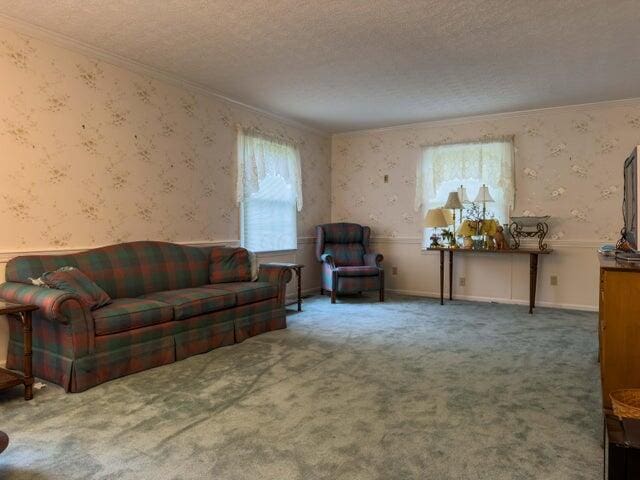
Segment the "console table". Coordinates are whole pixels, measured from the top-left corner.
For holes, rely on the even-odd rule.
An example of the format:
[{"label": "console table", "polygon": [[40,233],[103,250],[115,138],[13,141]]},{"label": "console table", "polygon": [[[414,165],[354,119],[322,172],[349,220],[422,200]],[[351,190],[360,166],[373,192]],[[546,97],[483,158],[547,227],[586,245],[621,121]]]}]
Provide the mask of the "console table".
[{"label": "console table", "polygon": [[440,304],[444,305],[444,274],[445,252],[449,251],[449,300],[453,300],[452,291],[453,293],[453,262],[454,254],[481,255],[495,255],[518,254],[529,255],[530,261],[529,306],[529,313],[532,314],[535,306],[535,300],[537,281],[538,259],[539,255],[544,255],[549,254],[554,250],[550,249],[544,249],[546,250],[518,248],[520,249],[498,250],[468,249],[458,248],[453,249],[445,247],[428,247],[427,251],[440,251]]}]

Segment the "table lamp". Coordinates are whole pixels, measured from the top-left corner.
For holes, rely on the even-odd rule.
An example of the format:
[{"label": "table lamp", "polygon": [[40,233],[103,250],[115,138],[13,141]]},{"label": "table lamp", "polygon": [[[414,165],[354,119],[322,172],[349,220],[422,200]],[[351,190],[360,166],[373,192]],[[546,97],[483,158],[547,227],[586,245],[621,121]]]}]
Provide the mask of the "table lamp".
[{"label": "table lamp", "polygon": [[468,204],[472,203],[469,199],[467,195],[466,188],[462,185],[461,184],[457,191],[460,201],[464,204]]},{"label": "table lamp", "polygon": [[483,222],[486,216],[486,203],[494,202],[494,200],[490,194],[488,187],[484,183],[480,188],[476,197],[474,201],[477,202],[481,202],[483,206],[482,217]]},{"label": "table lamp", "polygon": [[[455,210],[458,209],[462,211],[463,205],[459,196],[458,192],[451,192],[448,194],[448,198],[443,208],[451,210],[453,214],[453,231],[456,232],[456,214]],[[462,219],[462,214],[459,218]]]},{"label": "table lamp", "polygon": [[[442,208],[436,208],[434,209],[429,209],[426,214],[424,218],[424,227],[429,228],[446,228],[449,224],[444,213]],[[436,247],[440,246],[438,243],[438,239],[435,233],[431,237],[431,247]]]},{"label": "table lamp", "polygon": [[463,206],[460,210],[460,217],[459,219],[461,223],[463,220],[463,213],[464,205],[467,205],[472,203],[467,195],[467,193],[466,188],[462,185],[461,184],[457,191],[460,201],[463,205]]}]

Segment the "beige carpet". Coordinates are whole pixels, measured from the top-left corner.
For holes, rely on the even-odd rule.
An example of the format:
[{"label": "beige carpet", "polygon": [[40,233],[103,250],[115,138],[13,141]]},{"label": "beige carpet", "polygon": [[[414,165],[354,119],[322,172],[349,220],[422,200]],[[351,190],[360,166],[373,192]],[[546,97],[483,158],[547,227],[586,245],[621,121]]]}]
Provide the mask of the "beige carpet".
[{"label": "beige carpet", "polygon": [[331,305],[327,298],[315,297],[305,302],[305,313],[289,315],[289,329],[255,337],[249,341],[105,384],[80,394],[65,394],[59,387],[47,386],[30,402],[21,401],[21,390],[0,394],[0,429],[10,434],[12,444],[0,457],[0,478],[5,479],[312,479],[535,479],[601,479],[602,461],[596,322],[596,314],[539,308],[531,317],[525,307],[453,301],[442,308],[435,300],[393,296],[383,305],[371,299],[354,298]]}]

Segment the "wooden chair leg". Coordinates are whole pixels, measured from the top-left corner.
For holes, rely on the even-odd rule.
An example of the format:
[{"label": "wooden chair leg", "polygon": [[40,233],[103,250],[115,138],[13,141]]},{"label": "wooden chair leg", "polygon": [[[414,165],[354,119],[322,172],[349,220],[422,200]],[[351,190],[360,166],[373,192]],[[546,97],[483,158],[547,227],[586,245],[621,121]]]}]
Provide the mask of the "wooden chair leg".
[{"label": "wooden chair leg", "polygon": [[325,293],[324,289],[321,287],[320,290],[320,294],[322,297]]},{"label": "wooden chair leg", "polygon": [[332,273],[332,282],[331,299],[331,303],[334,304],[336,303],[336,299],[338,286],[338,274],[336,270],[335,269]]},{"label": "wooden chair leg", "polygon": [[384,290],[384,273],[382,270],[380,273],[380,283],[379,296],[379,300],[380,302],[384,302],[384,295],[385,297]]}]

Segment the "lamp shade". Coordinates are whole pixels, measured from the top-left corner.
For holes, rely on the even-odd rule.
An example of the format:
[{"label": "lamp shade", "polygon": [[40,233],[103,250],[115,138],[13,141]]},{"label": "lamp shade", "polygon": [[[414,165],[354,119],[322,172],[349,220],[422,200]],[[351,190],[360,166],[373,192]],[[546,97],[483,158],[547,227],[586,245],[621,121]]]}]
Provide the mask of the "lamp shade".
[{"label": "lamp shade", "polygon": [[459,197],[458,192],[449,192],[447,201],[444,206],[445,209],[462,209],[463,205]]},{"label": "lamp shade", "polygon": [[446,227],[449,225],[445,216],[441,208],[437,208],[433,209],[429,209],[426,214],[424,220],[424,226],[431,228]]},{"label": "lamp shade", "polygon": [[466,188],[462,185],[461,184],[457,191],[459,199],[460,200],[462,204],[467,204],[472,203],[469,199],[467,195]]},{"label": "lamp shade", "polygon": [[442,208],[442,211],[448,226],[449,225],[453,225],[454,223],[454,210],[452,209]]},{"label": "lamp shade", "polygon": [[494,200],[490,194],[488,188],[484,183],[480,188],[476,197],[474,201],[477,202],[487,203],[488,202],[494,202]]}]

